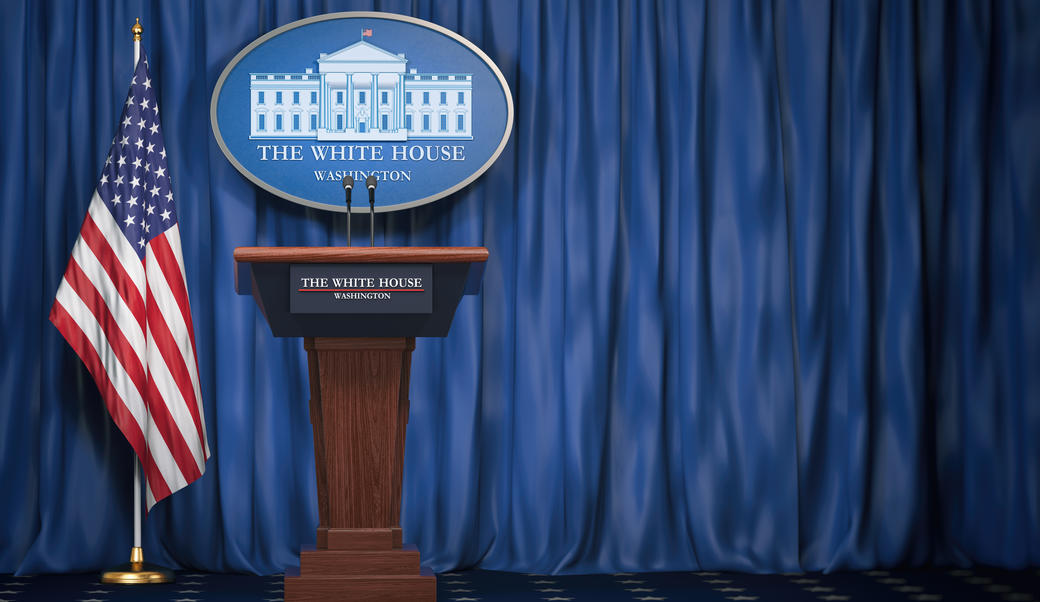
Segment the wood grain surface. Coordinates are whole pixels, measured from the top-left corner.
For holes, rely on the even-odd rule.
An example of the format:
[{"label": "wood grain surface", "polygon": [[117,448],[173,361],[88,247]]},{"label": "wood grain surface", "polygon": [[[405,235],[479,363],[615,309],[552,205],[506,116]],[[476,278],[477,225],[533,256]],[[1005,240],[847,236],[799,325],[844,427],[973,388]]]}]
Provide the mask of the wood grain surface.
[{"label": "wood grain surface", "polygon": [[239,247],[234,250],[233,256],[236,263],[432,263],[460,263],[485,262],[488,257],[488,249],[483,247]]},{"label": "wood grain surface", "polygon": [[400,503],[404,448],[409,406],[408,392],[411,354],[415,347],[415,338],[314,338],[304,338],[311,388],[310,412],[314,435],[319,515],[316,547],[301,550],[299,573],[285,575],[285,600],[298,602],[302,600],[406,600],[410,602],[435,602],[437,581],[432,575],[420,574],[419,552],[412,546],[401,548]]},{"label": "wood grain surface", "polygon": [[317,351],[321,390],[327,488],[329,498],[328,523],[329,528],[389,528],[397,524],[397,519],[390,516],[394,505],[392,497],[395,490],[393,464],[397,441],[402,358],[403,352],[399,350],[370,349]]},{"label": "wood grain surface", "polygon": [[357,551],[353,550],[321,550],[311,547],[302,549],[300,553],[300,569],[302,575],[418,575],[420,571],[420,555],[415,545],[404,549],[370,550]]},{"label": "wood grain surface", "polygon": [[359,576],[302,575],[292,575],[287,571],[284,581],[284,597],[285,601],[304,602],[436,602],[436,578],[432,575],[375,575]]},{"label": "wood grain surface", "polygon": [[398,529],[376,528],[333,528],[319,527],[316,540],[318,549],[350,550],[358,551],[363,550],[381,550],[401,547]]}]

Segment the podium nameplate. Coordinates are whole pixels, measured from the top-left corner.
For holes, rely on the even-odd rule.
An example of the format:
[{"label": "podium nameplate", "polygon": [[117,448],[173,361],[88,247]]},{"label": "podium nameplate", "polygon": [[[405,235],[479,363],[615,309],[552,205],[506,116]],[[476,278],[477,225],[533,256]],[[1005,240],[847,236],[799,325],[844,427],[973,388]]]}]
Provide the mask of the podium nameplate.
[{"label": "podium nameplate", "polygon": [[314,264],[290,264],[290,312],[294,314],[430,314],[433,310],[433,270],[431,264]]}]

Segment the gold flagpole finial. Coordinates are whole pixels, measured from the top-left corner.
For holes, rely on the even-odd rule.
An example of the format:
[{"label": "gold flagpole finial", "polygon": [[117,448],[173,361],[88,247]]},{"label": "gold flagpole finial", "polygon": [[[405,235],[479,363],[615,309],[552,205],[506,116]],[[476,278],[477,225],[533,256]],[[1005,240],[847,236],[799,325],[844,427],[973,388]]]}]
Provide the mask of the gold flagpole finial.
[{"label": "gold flagpole finial", "polygon": [[135,24],[131,30],[133,34],[133,41],[140,41],[142,38],[143,28],[140,23],[139,18],[135,18]]}]

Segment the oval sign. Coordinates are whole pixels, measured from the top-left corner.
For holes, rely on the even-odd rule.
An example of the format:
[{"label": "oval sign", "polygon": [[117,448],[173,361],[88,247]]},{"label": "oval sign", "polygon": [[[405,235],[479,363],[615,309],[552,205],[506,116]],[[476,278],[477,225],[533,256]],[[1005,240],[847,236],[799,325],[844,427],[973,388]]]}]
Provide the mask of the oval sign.
[{"label": "oval sign", "polygon": [[394,211],[425,204],[456,192],[478,178],[500,155],[512,130],[513,108],[511,92],[501,72],[486,54],[465,38],[436,24],[407,16],[375,12],[341,12],[303,19],[278,28],[252,42],[232,59],[218,79],[211,101],[211,123],[216,140],[230,162],[251,181],[270,192],[297,203],[328,210],[346,212],[341,178],[350,174],[356,182],[353,209],[362,213],[369,210],[364,182],[369,175],[377,178],[376,212]]}]

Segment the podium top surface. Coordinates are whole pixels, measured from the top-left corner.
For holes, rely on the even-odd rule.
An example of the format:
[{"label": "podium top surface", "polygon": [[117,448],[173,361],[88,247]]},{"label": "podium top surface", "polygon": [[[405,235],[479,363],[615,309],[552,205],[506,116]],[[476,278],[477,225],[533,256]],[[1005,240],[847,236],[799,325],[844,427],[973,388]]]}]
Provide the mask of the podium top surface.
[{"label": "podium top surface", "polygon": [[234,250],[233,256],[236,263],[292,263],[296,264],[313,263],[478,263],[487,261],[489,253],[486,247],[239,247]]}]

